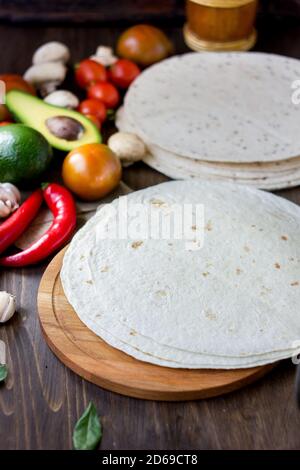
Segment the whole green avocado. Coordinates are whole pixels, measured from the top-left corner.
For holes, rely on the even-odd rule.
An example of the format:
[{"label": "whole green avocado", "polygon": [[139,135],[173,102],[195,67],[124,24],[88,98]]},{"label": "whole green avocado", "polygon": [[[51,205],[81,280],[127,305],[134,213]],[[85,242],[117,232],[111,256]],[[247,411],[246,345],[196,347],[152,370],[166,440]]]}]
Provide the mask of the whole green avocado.
[{"label": "whole green avocado", "polygon": [[8,182],[16,184],[26,184],[31,181],[33,182],[39,178],[47,168],[52,158],[52,149],[48,142],[41,133],[25,125],[19,124],[11,124],[0,127],[0,182]]}]

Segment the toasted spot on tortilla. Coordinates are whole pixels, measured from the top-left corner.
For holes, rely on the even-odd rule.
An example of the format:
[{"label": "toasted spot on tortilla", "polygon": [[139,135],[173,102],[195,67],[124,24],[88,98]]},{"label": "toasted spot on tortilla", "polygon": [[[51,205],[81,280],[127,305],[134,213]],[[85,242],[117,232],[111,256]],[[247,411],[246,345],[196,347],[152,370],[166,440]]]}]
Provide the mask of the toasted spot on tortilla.
[{"label": "toasted spot on tortilla", "polygon": [[93,280],[87,280],[85,281],[87,284],[91,284],[89,285],[93,284]]},{"label": "toasted spot on tortilla", "polygon": [[137,331],[136,331],[132,329],[130,332],[131,337],[132,336],[136,336],[137,335]]},{"label": "toasted spot on tortilla", "polygon": [[107,272],[109,270],[109,266],[106,265],[100,268],[100,272]]},{"label": "toasted spot on tortilla", "polygon": [[165,206],[167,205],[165,201],[158,199],[151,199],[150,202],[153,206],[158,207]]},{"label": "toasted spot on tortilla", "polygon": [[274,265],[276,269],[280,269],[281,267],[279,263],[277,261]]},{"label": "toasted spot on tortilla", "polygon": [[140,247],[143,243],[143,241],[136,241],[131,244],[133,245],[131,245],[133,249],[136,249]]},{"label": "toasted spot on tortilla", "polygon": [[211,221],[207,221],[209,222],[205,225],[205,230],[210,231],[212,230],[212,225]]},{"label": "toasted spot on tortilla", "polygon": [[206,277],[211,273],[207,272],[204,272],[201,274],[205,277]]},{"label": "toasted spot on tortilla", "polygon": [[285,235],[282,235],[281,238],[282,240],[287,241],[288,239],[289,238]]},{"label": "toasted spot on tortilla", "polygon": [[236,274],[239,275],[243,272],[242,271],[240,268],[236,268]]},{"label": "toasted spot on tortilla", "polygon": [[210,308],[208,311],[207,309],[204,313],[206,318],[210,320],[216,320],[217,318],[216,312],[215,314]]},{"label": "toasted spot on tortilla", "polygon": [[164,290],[160,290],[156,291],[156,294],[159,296],[163,297],[167,296],[167,292]]},{"label": "toasted spot on tortilla", "polygon": [[195,231],[197,230],[197,226],[196,225],[192,225],[191,228],[194,232]]},{"label": "toasted spot on tortilla", "polygon": [[299,281],[295,281],[291,283],[291,286],[299,286]]}]

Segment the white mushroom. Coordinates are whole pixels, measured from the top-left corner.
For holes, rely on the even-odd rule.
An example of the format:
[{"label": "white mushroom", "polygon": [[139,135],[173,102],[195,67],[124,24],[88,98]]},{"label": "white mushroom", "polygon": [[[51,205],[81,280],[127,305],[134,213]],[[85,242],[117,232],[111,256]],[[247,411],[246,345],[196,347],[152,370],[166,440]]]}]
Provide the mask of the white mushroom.
[{"label": "white mushroom", "polygon": [[2,183],[0,186],[0,218],[6,217],[18,208],[21,197],[19,190],[15,186],[10,183]]},{"label": "white mushroom", "polygon": [[78,107],[79,103],[79,99],[71,92],[67,90],[58,90],[49,94],[44,100],[46,103],[60,107],[65,108],[71,109],[75,109]]},{"label": "white mushroom", "polygon": [[52,41],[44,44],[37,49],[34,54],[32,61],[34,65],[40,64],[44,63],[55,62],[67,63],[70,57],[70,52],[68,47],[64,44],[56,41]]},{"label": "white mushroom", "polygon": [[144,158],[146,151],[146,147],[144,143],[136,134],[124,132],[117,132],[110,137],[108,141],[108,145],[110,148],[118,157],[120,159],[123,166],[127,166],[131,164]]},{"label": "white mushroom", "polygon": [[105,46],[98,46],[98,47],[95,54],[90,57],[93,60],[97,62],[102,64],[103,66],[108,67],[114,64],[118,59],[113,53],[113,52],[112,48]]},{"label": "white mushroom", "polygon": [[64,80],[66,76],[67,70],[66,66],[60,62],[50,62],[31,66],[24,74],[24,79],[36,87],[41,92],[42,96],[46,96],[54,91]]},{"label": "white mushroom", "polygon": [[14,315],[16,308],[16,306],[15,297],[5,291],[1,291],[0,294],[0,323],[2,323],[6,322]]}]

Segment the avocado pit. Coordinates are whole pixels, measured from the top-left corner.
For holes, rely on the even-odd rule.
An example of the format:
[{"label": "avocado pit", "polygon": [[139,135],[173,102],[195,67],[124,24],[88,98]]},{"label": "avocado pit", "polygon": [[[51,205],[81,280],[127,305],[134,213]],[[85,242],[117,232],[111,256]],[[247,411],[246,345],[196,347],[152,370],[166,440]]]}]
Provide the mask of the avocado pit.
[{"label": "avocado pit", "polygon": [[55,117],[48,118],[45,122],[45,124],[50,133],[52,133],[55,137],[69,141],[74,141],[79,140],[82,136],[84,132],[84,128],[80,122],[72,118],[64,116],[53,116]]}]

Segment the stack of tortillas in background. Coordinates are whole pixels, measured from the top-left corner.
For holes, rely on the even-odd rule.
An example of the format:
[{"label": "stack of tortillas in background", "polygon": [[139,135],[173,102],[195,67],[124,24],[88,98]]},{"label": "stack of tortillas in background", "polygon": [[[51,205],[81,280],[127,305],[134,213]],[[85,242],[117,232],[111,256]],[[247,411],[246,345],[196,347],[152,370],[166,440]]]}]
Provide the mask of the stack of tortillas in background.
[{"label": "stack of tortillas in background", "polygon": [[300,222],[300,207],[277,196],[252,188],[230,183],[195,181],[168,182],[133,193],[127,197],[128,215],[137,204],[145,212],[151,209],[160,216],[154,220],[166,221],[177,207],[203,205],[205,212],[204,225],[192,225],[196,243],[200,242],[196,234],[203,230],[204,242],[201,249],[192,249],[184,237],[137,238],[115,237],[124,215],[119,220],[115,215],[120,199],[99,210],[74,237],[64,257],[61,279],[66,297],[84,324],[109,344],[142,361],[177,368],[207,368],[224,369],[245,368],[269,363],[290,357],[299,349],[300,327],[300,246],[299,242]]},{"label": "stack of tortillas in background", "polygon": [[252,52],[248,53],[191,53],[171,58],[149,68],[141,74],[127,92],[123,109],[118,113],[117,125],[120,131],[133,132],[143,139],[149,150],[145,163],[172,178],[178,179],[199,178],[212,180],[217,179],[236,182],[269,190],[297,186],[300,182],[300,105],[292,102],[293,82],[300,79],[300,61],[282,56]]}]

